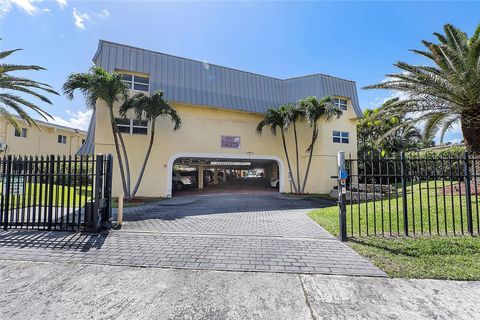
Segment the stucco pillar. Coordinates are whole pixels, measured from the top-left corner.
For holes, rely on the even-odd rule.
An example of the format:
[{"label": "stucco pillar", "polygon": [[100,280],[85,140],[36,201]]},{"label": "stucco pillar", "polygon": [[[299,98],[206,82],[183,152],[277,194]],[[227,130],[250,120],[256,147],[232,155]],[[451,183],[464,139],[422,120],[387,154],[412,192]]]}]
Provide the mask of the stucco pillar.
[{"label": "stucco pillar", "polygon": [[198,189],[203,189],[204,181],[204,167],[203,165],[199,165],[198,168]]},{"label": "stucco pillar", "polygon": [[274,180],[278,179],[278,167],[277,163],[274,163],[272,166],[272,180]]},{"label": "stucco pillar", "polygon": [[217,185],[218,183],[218,168],[214,168],[214,185]]},{"label": "stucco pillar", "polygon": [[223,171],[223,182],[226,182],[227,180],[227,171],[225,168]]}]

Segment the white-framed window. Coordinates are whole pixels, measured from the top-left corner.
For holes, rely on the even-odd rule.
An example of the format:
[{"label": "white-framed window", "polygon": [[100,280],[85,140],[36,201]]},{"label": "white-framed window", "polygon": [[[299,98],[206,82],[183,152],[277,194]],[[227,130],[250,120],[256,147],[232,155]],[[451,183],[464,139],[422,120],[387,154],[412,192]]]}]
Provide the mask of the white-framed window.
[{"label": "white-framed window", "polygon": [[346,111],[347,109],[348,100],[347,99],[339,98],[334,98],[333,101],[335,106],[336,106],[341,110],[342,110]]},{"label": "white-framed window", "polygon": [[126,83],[128,85],[129,89],[136,90],[136,91],[149,92],[149,78],[125,73],[122,73],[122,81]]},{"label": "white-framed window", "polygon": [[335,131],[333,131],[333,142],[335,143],[339,143],[348,144],[349,142],[349,132]]},{"label": "white-framed window", "polygon": [[118,129],[121,133],[136,134],[146,135],[148,131],[148,121],[146,120],[126,119],[120,118],[116,118],[116,122]]},{"label": "white-framed window", "polygon": [[16,129],[15,128],[14,136],[17,137],[23,138],[27,138],[27,129],[25,128],[21,128],[21,131],[19,131]]},{"label": "white-framed window", "polygon": [[64,135],[58,135],[58,140],[57,138],[58,143],[62,144],[66,144],[67,142],[67,137]]}]

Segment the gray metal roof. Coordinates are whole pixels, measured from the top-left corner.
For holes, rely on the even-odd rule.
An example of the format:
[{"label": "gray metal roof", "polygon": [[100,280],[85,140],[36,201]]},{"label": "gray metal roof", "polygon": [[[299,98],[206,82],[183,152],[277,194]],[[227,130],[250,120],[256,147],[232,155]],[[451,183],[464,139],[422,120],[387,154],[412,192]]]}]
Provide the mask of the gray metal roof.
[{"label": "gray metal roof", "polygon": [[94,63],[109,71],[121,70],[138,72],[150,74],[150,91],[163,90],[167,99],[176,102],[198,105],[212,106],[249,112],[264,113],[268,108],[287,103],[293,103],[308,96],[322,97],[328,95],[350,98],[358,118],[363,116],[358,100],[355,82],[321,74],[317,74],[288,79],[280,79],[193,60],[116,43],[100,40],[98,49],[93,59]]}]

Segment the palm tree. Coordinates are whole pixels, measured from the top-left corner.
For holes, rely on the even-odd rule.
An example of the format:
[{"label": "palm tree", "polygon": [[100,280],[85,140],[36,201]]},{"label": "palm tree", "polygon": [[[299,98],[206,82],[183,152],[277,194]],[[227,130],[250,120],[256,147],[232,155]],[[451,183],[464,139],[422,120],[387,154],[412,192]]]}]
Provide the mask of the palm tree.
[{"label": "palm tree", "polygon": [[304,109],[300,108],[298,104],[285,104],[286,114],[285,120],[284,127],[286,131],[288,127],[291,123],[293,125],[294,137],[296,156],[296,167],[297,183],[299,187],[301,185],[300,174],[299,158],[298,143],[297,130],[296,125],[297,121],[303,119],[305,115]]},{"label": "palm tree", "polygon": [[[280,128],[281,136],[284,150],[288,166],[289,174],[292,178],[292,173],[290,160],[286,143],[285,134],[285,127],[286,119],[288,116],[286,105],[282,105],[277,108],[269,108],[266,112],[264,119],[259,122],[256,128],[257,135],[261,135],[265,127],[269,127],[274,135],[276,135],[277,129]],[[295,183],[294,179],[291,179],[293,188],[295,193],[298,193],[297,185]]]},{"label": "palm tree", "polygon": [[312,95],[298,102],[299,108],[304,110],[308,125],[312,128],[312,136],[311,141],[306,151],[309,155],[307,166],[302,186],[300,189],[300,193],[304,193],[313,155],[314,147],[318,137],[318,121],[321,119],[328,121],[334,118],[339,118],[344,112],[334,105],[332,97],[327,96],[320,99],[318,99]]},{"label": "palm tree", "polygon": [[[111,127],[115,145],[120,171],[124,193],[126,198],[130,198],[130,172],[128,158],[124,141],[122,136],[116,124],[114,113],[114,104],[120,102],[125,101],[128,97],[128,86],[123,82],[120,74],[116,73],[111,73],[98,66],[92,66],[88,73],[74,73],[69,76],[63,86],[63,90],[68,99],[72,100],[74,97],[74,93],[77,89],[84,95],[86,102],[87,108],[95,109],[97,100],[101,100],[106,103],[109,110]],[[123,156],[123,160],[120,148],[122,148]],[[125,169],[123,162],[125,160]]]},{"label": "palm tree", "polygon": [[408,126],[412,123],[426,121],[424,135],[427,139],[439,133],[442,140],[446,132],[455,124],[460,124],[465,142],[470,151],[480,155],[480,23],[477,27],[472,37],[450,24],[445,24],[444,29],[444,34],[433,33],[439,42],[421,41],[427,50],[410,50],[428,59],[431,65],[413,65],[403,62],[398,62],[394,65],[400,69],[399,73],[387,75],[388,79],[382,83],[365,87],[365,89],[386,89],[404,93],[405,97],[389,105],[383,112],[388,113],[411,114],[417,115],[410,121],[398,125],[401,126]]},{"label": "palm tree", "polygon": [[[24,65],[6,64],[2,63],[0,66],[0,115],[4,116],[18,131],[19,129],[18,123],[9,110],[12,110],[20,116],[29,126],[36,125],[35,121],[27,112],[24,108],[28,108],[38,114],[46,120],[52,117],[45,111],[35,104],[19,96],[15,93],[22,93],[37,98],[45,103],[52,104],[50,100],[42,94],[38,93],[35,89],[49,93],[59,95],[48,84],[37,82],[26,78],[14,76],[7,73],[18,71],[27,71],[32,70],[37,71],[46,69],[36,65]],[[3,59],[22,49],[11,50],[0,52],[0,59]]]},{"label": "palm tree", "polygon": [[120,109],[120,114],[124,117],[126,117],[127,112],[133,108],[137,119],[146,119],[151,123],[150,136],[150,140],[140,172],[133,190],[130,197],[135,197],[142,180],[150,154],[154,143],[156,122],[158,117],[170,118],[174,125],[173,130],[179,129],[181,125],[181,120],[176,111],[164,98],[161,89],[148,96],[142,93],[141,92],[126,100]]}]

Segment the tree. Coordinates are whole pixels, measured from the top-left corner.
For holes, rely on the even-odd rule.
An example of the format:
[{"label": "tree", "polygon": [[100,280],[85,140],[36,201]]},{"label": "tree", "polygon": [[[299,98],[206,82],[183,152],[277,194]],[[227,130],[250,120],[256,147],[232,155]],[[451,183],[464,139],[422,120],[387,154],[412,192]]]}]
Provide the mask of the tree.
[{"label": "tree", "polygon": [[318,121],[321,119],[328,121],[334,118],[339,118],[344,112],[334,105],[332,97],[327,96],[320,99],[313,96],[311,96],[301,100],[297,103],[299,107],[304,110],[306,120],[308,124],[312,129],[312,136],[311,141],[306,151],[309,155],[302,187],[300,189],[300,193],[304,193],[313,155],[314,145],[318,138]]},{"label": "tree", "polygon": [[297,104],[286,104],[285,107],[286,114],[284,120],[284,128],[286,131],[291,123],[293,125],[294,137],[295,148],[296,156],[296,167],[297,185],[300,186],[301,184],[300,176],[299,155],[297,129],[296,125],[297,121],[302,120],[305,116],[305,111]]},{"label": "tree", "polygon": [[[110,121],[116,152],[118,160],[124,193],[127,199],[131,197],[130,188],[130,172],[127,152],[123,138],[116,124],[114,113],[114,104],[125,101],[128,96],[128,86],[123,82],[120,73],[111,73],[98,66],[92,66],[88,73],[74,73],[69,76],[63,86],[63,90],[68,99],[72,100],[74,97],[74,93],[77,89],[83,94],[86,100],[87,108],[95,109],[97,100],[104,101],[109,111]],[[123,158],[120,150],[120,146],[122,148]],[[125,168],[123,162],[125,160]]]},{"label": "tree", "polygon": [[[285,127],[286,119],[289,117],[286,105],[282,105],[277,108],[271,108],[267,109],[264,119],[259,122],[256,128],[257,135],[261,135],[265,127],[269,127],[275,136],[278,128],[280,129],[282,141],[289,172],[290,177],[292,177],[292,174],[291,164],[285,138],[286,126]],[[298,189],[296,184],[293,178],[292,179],[292,185],[295,193],[298,193]]]},{"label": "tree", "polygon": [[120,109],[120,114],[124,117],[126,117],[127,112],[133,108],[137,119],[147,119],[151,125],[150,132],[150,140],[140,172],[133,190],[130,197],[135,197],[142,180],[150,154],[153,146],[155,135],[156,121],[158,117],[170,118],[174,125],[173,130],[179,129],[181,125],[181,120],[176,111],[164,98],[162,91],[159,90],[148,96],[142,93],[139,93],[128,99],[124,102]]},{"label": "tree", "polygon": [[423,141],[422,137],[421,130],[414,125],[406,126],[399,126],[399,124],[407,122],[411,124],[411,119],[404,114],[382,114],[382,110],[398,100],[397,98],[386,101],[381,107],[372,110],[368,109],[363,111],[364,118],[359,119],[357,124],[358,146],[359,154],[364,156],[378,154],[384,156],[391,156],[402,151],[414,151],[428,145]]},{"label": "tree", "polygon": [[460,124],[465,142],[469,150],[477,154],[480,152],[480,23],[477,27],[472,37],[450,24],[445,24],[444,29],[444,34],[433,33],[439,42],[421,41],[427,50],[410,50],[428,59],[431,65],[413,65],[403,62],[398,62],[394,65],[400,69],[399,73],[387,75],[387,81],[378,84],[365,87],[365,89],[383,89],[394,90],[403,93],[407,96],[386,107],[383,112],[387,114],[416,114],[411,120],[398,124],[405,127],[426,120],[424,135],[426,140],[439,133],[441,142],[445,134],[454,124]]},{"label": "tree", "polygon": [[[0,66],[0,115],[4,116],[8,122],[12,124],[19,131],[18,123],[9,110],[12,110],[30,126],[36,125],[35,121],[27,112],[24,108],[28,108],[38,114],[46,120],[52,117],[45,111],[35,104],[18,95],[18,93],[37,98],[43,102],[53,104],[47,97],[39,93],[35,89],[52,94],[59,95],[48,84],[42,83],[25,78],[11,75],[8,73],[17,71],[46,70],[45,68],[35,65],[19,65],[2,63]],[[0,60],[1,60],[22,49],[15,49],[13,50],[0,52]]]}]

